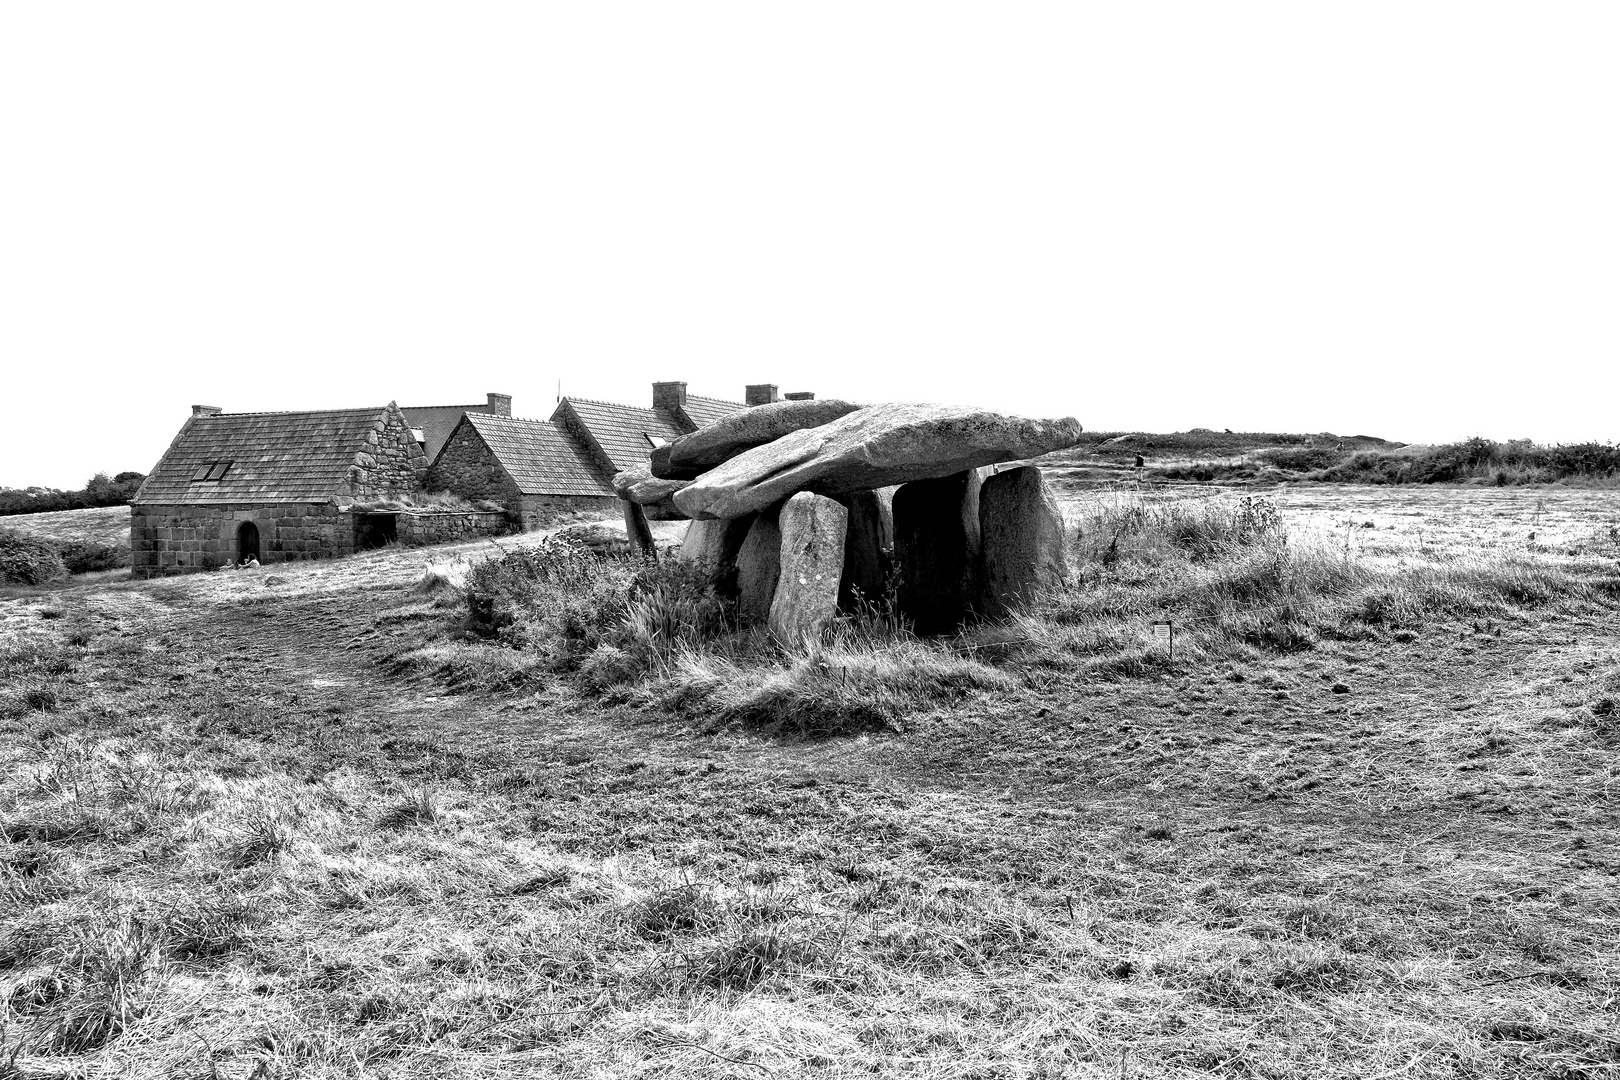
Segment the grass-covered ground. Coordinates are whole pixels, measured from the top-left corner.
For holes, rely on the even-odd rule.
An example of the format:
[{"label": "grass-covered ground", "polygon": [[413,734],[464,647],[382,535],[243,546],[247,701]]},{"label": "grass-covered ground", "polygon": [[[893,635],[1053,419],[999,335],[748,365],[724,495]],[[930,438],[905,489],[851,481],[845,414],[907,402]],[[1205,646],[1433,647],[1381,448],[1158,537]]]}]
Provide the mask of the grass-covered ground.
[{"label": "grass-covered ground", "polygon": [[[490,548],[374,553],[339,564],[73,589],[0,603],[0,1076],[1469,1076],[1607,1077],[1620,1072],[1620,755],[1617,508],[1603,492],[1567,504],[1533,491],[1316,492],[1259,505],[1218,497],[1194,505],[1103,495],[1073,503],[1079,584],[1021,622],[927,643],[868,622],[816,657],[785,657],[756,636],[660,640],[653,611],[595,625],[627,570],[608,570],[495,643],[461,634],[464,606],[446,557]],[[1174,663],[1153,644],[1150,622],[1168,614],[1182,623]]]},{"label": "grass-covered ground", "polygon": [[13,530],[54,542],[87,541],[128,547],[131,511],[128,505],[0,516],[0,527]]}]

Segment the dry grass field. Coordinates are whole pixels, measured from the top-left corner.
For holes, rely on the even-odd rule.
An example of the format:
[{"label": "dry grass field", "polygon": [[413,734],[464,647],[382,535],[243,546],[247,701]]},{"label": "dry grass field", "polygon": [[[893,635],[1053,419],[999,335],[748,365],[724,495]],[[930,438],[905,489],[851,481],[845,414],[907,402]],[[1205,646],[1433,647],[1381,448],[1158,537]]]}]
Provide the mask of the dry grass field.
[{"label": "dry grass field", "polygon": [[[147,582],[98,583],[0,602],[0,1077],[374,1077],[1587,1077],[1620,1077],[1620,493],[1530,489],[1296,489],[1275,492],[1281,529],[1266,504],[1101,491],[1075,497],[1077,586],[1020,621],[937,642],[856,626],[816,657],[782,657],[758,639],[670,647],[618,679],[601,676],[607,645],[574,668],[459,633],[463,605],[443,565],[492,547],[375,552],[345,562]],[[799,716],[867,718],[836,736],[794,734]],[[1181,622],[1174,661],[1153,641],[1152,619]]]},{"label": "dry grass field", "polygon": [[55,542],[85,540],[125,547],[129,544],[131,511],[127,505],[84,509],[0,516],[0,526]]}]

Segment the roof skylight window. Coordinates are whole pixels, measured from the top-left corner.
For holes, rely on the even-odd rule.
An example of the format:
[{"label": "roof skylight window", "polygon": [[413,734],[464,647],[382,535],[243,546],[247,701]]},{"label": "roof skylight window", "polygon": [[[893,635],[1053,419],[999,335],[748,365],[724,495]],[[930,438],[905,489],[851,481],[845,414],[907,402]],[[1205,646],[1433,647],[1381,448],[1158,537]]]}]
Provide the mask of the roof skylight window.
[{"label": "roof skylight window", "polygon": [[206,463],[198,466],[191,477],[191,482],[217,481],[223,478],[234,462],[227,461]]},{"label": "roof skylight window", "polygon": [[644,432],[644,437],[653,448],[660,448],[669,445],[668,440],[660,436]]}]

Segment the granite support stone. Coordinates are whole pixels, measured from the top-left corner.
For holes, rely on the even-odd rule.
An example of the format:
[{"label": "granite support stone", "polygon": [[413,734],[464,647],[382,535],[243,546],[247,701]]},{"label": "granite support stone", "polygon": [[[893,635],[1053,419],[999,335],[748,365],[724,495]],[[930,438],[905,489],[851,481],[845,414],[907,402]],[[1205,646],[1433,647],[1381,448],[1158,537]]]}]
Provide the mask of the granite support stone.
[{"label": "granite support stone", "polygon": [[769,613],[769,630],[778,641],[789,648],[804,648],[818,642],[837,615],[839,586],[843,573],[845,535],[848,529],[848,510],[832,499],[804,491],[786,500],[778,514],[781,534],[780,576]]}]

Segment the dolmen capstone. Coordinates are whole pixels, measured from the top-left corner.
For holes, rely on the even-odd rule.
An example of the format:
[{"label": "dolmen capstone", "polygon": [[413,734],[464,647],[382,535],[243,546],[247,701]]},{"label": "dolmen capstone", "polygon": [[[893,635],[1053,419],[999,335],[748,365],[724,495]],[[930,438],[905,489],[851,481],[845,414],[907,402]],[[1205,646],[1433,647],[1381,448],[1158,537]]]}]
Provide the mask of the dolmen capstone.
[{"label": "dolmen capstone", "polygon": [[716,588],[736,600],[741,621],[765,624],[781,643],[794,648],[814,645],[837,615],[890,599],[920,633],[950,633],[974,615],[1002,616],[1068,580],[1062,517],[1038,467],[994,468],[1074,446],[1083,430],[1075,419],[1035,420],[969,408],[902,403],[857,407],[845,402],[812,400],[763,404],[677,439],[654,455],[650,472],[615,479],[628,508],[664,506],[691,519],[679,558],[706,568]]},{"label": "dolmen capstone", "polygon": [[[1033,420],[969,408],[891,402],[859,409],[824,424],[791,432],[770,443],[748,449],[696,478],[674,494],[675,504],[692,518],[735,518],[780,502],[801,490],[834,496],[953,474],[986,465],[1036,457],[1077,444],[1082,429],[1076,420]],[[671,444],[671,459],[679,452],[680,439]]]},{"label": "dolmen capstone", "polygon": [[655,476],[648,467],[642,466],[621,471],[613,477],[612,482],[615,492],[622,500],[636,504],[641,507],[646,515],[656,520],[684,520],[688,516],[673,504],[673,495],[686,485],[686,481],[662,479]]}]

